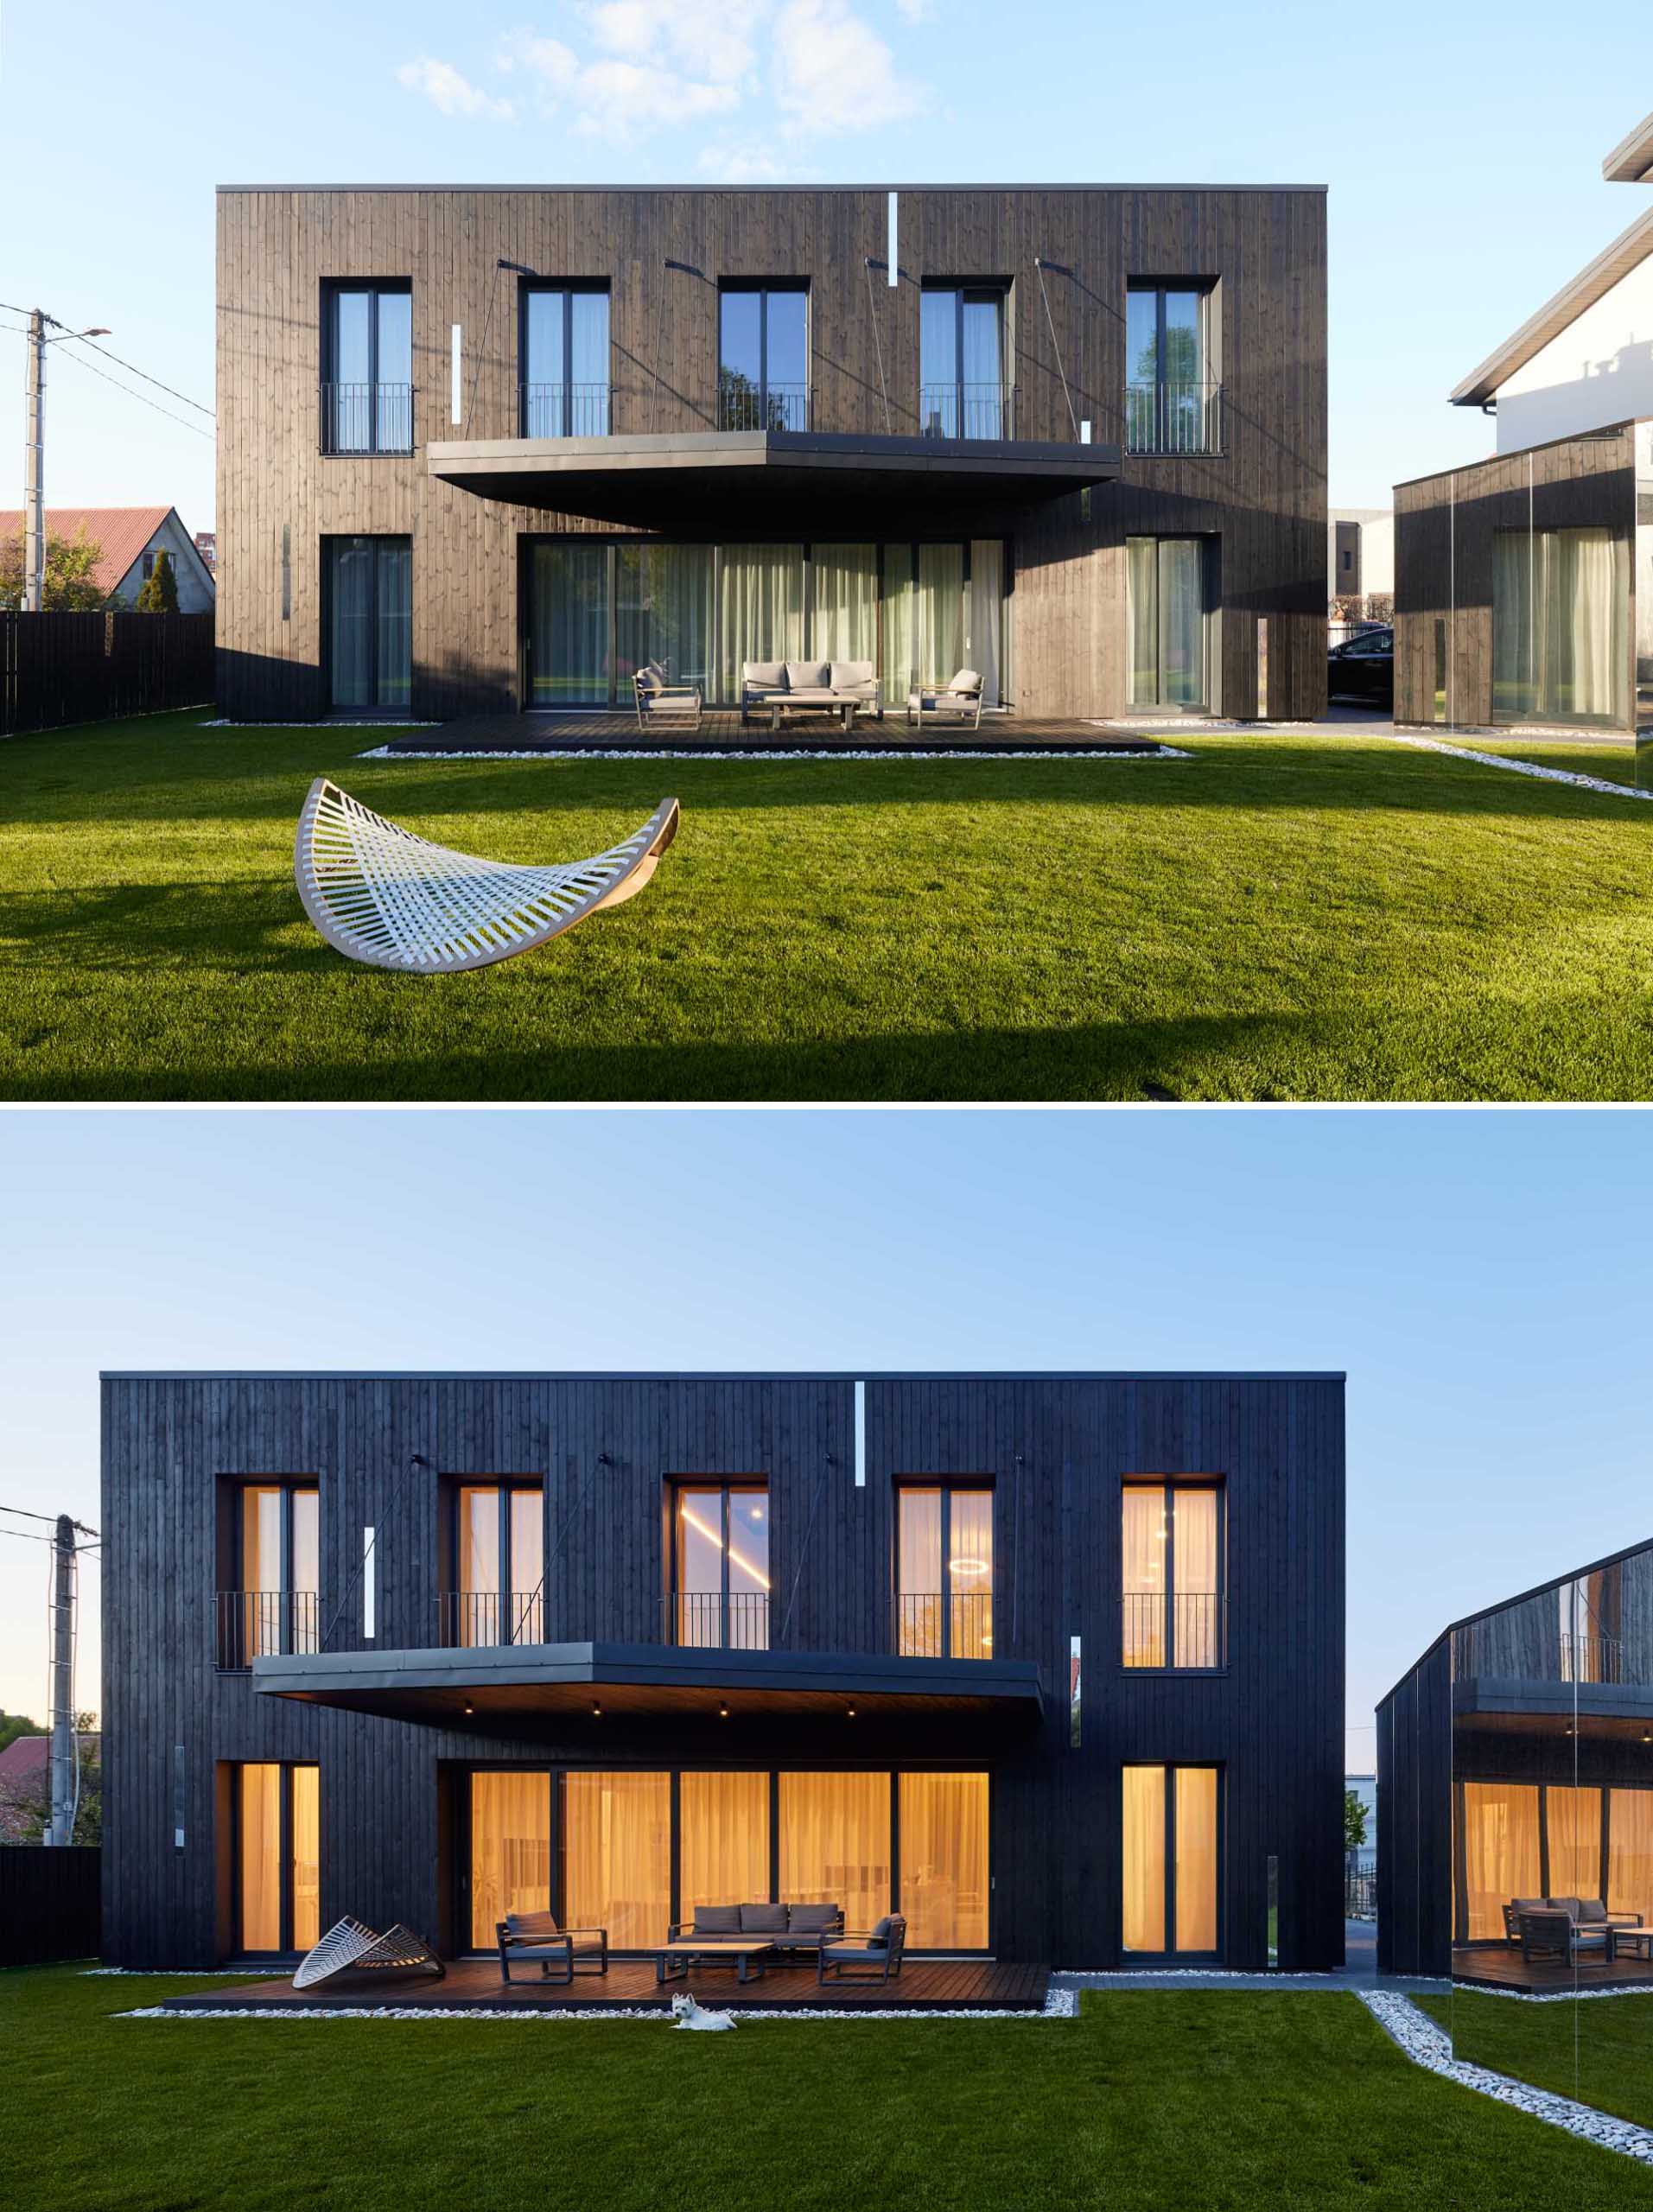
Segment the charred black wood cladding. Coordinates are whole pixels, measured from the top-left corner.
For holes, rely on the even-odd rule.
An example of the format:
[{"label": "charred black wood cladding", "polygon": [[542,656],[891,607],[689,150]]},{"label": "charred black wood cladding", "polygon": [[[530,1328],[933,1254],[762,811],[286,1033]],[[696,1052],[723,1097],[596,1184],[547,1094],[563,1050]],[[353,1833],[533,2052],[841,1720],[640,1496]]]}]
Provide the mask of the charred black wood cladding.
[{"label": "charred black wood cladding", "polygon": [[[985,1765],[993,1774],[994,1948],[1001,1959],[1091,1967],[1120,1965],[1122,1767],[1131,1761],[1218,1763],[1224,1775],[1223,1946],[1232,1965],[1265,1964],[1267,1859],[1281,1859],[1281,1964],[1311,1969],[1341,1959],[1341,1802],[1345,1596],[1343,1382],[1337,1376],[869,1376],[865,1382],[865,1485],[857,1485],[854,1379],[803,1376],[111,1376],[104,1382],[105,1945],[111,1964],[203,1967],[219,1955],[226,1762],[312,1759],[321,1764],[322,1923],[345,1912],[437,1933],[449,1926],[456,1776],[468,1764]],[[760,1714],[728,1725],[697,1717],[670,1728],[579,1714],[550,1737],[429,1727],[257,1695],[247,1675],[214,1671],[217,1493],[223,1477],[312,1476],[321,1487],[321,1621],[327,1649],[362,1648],[362,1529],[377,1529],[376,1647],[425,1649],[436,1642],[443,1479],[525,1474],[544,1479],[546,1638],[658,1643],[666,1570],[664,1487],[673,1476],[764,1476],[770,1488],[772,1642],[797,1652],[887,1654],[893,1648],[897,1480],[992,1478],[995,1658],[1037,1662],[1044,1680],[1043,1717],[1009,1739],[963,1715],[846,1721],[836,1739]],[[1218,1475],[1227,1486],[1227,1665],[1208,1675],[1156,1675],[1121,1667],[1121,1482],[1127,1475]],[[1070,1745],[1069,1647],[1083,1637],[1083,1738]]]},{"label": "charred black wood cladding", "polygon": [[[518,564],[525,534],[607,531],[607,524],[474,495],[428,474],[428,442],[515,437],[519,419],[516,276],[496,267],[501,257],[550,276],[607,280],[610,297],[611,433],[622,437],[716,429],[719,283],[784,275],[809,283],[811,429],[829,434],[911,436],[919,429],[919,299],[926,280],[1007,283],[1006,346],[1019,440],[1076,444],[1078,422],[1103,446],[1126,442],[1126,293],[1132,279],[1210,280],[1215,287],[1212,375],[1223,381],[1221,453],[1128,456],[1122,481],[1035,508],[983,509],[966,524],[881,504],[848,534],[868,541],[967,534],[1008,539],[1014,704],[1027,715],[1112,715],[1126,709],[1125,539],[1128,534],[1214,535],[1221,610],[1212,638],[1224,713],[1256,712],[1257,618],[1268,619],[1269,712],[1287,717],[1318,715],[1325,708],[1326,202],[1320,188],[909,188],[899,192],[899,283],[888,284],[884,190],[223,189],[218,197],[219,703],[226,713],[264,720],[323,712],[321,539],[363,532],[413,538],[413,715],[509,712],[518,702]],[[412,282],[414,451],[405,454],[322,454],[317,433],[323,284],[334,278]],[[462,329],[460,421],[452,420],[451,330]],[[800,509],[785,533],[804,541],[830,534]],[[720,519],[696,535],[734,541],[744,531]]]}]

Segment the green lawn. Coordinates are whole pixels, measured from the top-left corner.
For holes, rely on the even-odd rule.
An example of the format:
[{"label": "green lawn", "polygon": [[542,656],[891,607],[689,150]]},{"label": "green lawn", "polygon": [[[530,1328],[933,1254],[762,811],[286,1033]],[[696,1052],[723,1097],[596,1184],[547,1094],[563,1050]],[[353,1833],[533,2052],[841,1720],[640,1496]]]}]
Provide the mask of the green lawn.
[{"label": "green lawn", "polygon": [[[218,731],[181,715],[6,741],[0,748],[0,1096],[17,1098],[1636,1098],[1653,1093],[1653,808],[1353,734],[1189,735],[1187,761],[361,761],[370,733],[337,729]],[[423,833],[488,855],[552,860],[605,847],[675,789],[685,806],[679,841],[642,897],[536,954],[475,975],[429,980],[355,969],[321,944],[302,913],[289,874],[292,830],[308,780],[320,770]]]},{"label": "green lawn", "polygon": [[1579,2004],[1523,2005],[1497,1995],[1456,1990],[1449,1996],[1431,1994],[1417,2000],[1453,2037],[1454,2056],[1569,2096],[1653,2128],[1653,1999],[1640,1995],[1588,1999]]},{"label": "green lawn", "polygon": [[1351,1996],[1226,1992],[1087,1994],[1079,2020],[749,2023],[728,2037],[688,2036],[651,2023],[128,2022],[110,2015],[189,1985],[188,1980],[108,1981],[51,1968],[0,1975],[0,2048],[5,2054],[8,2202],[60,2212],[250,2212],[313,2204],[387,2212],[531,2207],[537,2212],[771,2212],[771,2208],[935,2208],[1291,2212],[1359,2207],[1593,2212],[1653,2204],[1653,2173],[1426,2074],[1406,2061]]},{"label": "green lawn", "polygon": [[1459,741],[1447,734],[1446,741],[1461,742],[1472,749],[1635,786],[1637,781],[1636,751],[1634,743],[1529,740],[1512,735],[1490,738],[1478,735]]}]

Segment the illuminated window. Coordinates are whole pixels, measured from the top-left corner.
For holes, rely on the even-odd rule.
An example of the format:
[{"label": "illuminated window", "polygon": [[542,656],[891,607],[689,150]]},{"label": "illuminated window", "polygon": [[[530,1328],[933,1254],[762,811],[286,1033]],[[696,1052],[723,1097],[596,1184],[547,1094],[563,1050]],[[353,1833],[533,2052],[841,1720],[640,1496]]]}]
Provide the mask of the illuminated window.
[{"label": "illuminated window", "polygon": [[1220,1797],[1218,1771],[1214,1766],[1128,1765],[1122,1770],[1122,1944],[1126,1952],[1213,1956],[1219,1951],[1217,1875]]},{"label": "illuminated window", "polygon": [[543,1643],[544,1491],[537,1483],[461,1484],[455,1492],[453,1554],[458,1587],[448,1595],[443,1626],[446,1643],[463,1647]]},{"label": "illuminated window", "polygon": [[683,1646],[764,1649],[769,1643],[770,1529],[767,1488],[760,1483],[682,1485],[672,1493],[672,1556],[668,1600],[675,1642]]},{"label": "illuminated window", "polygon": [[1122,1663],[1128,1668],[1202,1669],[1220,1668],[1225,1662],[1223,1489],[1211,1483],[1132,1483],[1124,1485],[1122,1504]]},{"label": "illuminated window", "polygon": [[989,1660],[994,1655],[994,1564],[993,1489],[983,1485],[904,1484],[898,1491],[897,1648],[900,1656]]},{"label": "illuminated window", "polygon": [[232,1946],[237,1954],[288,1954],[309,1950],[320,1937],[320,1770],[315,1765],[250,1762],[234,1769],[232,1797],[235,1923]]}]

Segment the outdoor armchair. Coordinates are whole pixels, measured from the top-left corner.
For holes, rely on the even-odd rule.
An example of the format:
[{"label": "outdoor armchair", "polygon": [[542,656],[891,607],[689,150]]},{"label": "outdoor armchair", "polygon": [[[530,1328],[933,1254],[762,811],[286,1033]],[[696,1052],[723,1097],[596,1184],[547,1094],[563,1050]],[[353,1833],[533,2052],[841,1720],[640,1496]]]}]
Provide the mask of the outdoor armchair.
[{"label": "outdoor armchair", "polygon": [[979,728],[984,691],[983,678],[979,672],[968,668],[959,670],[945,685],[915,686],[909,693],[906,704],[908,726],[936,715],[952,715],[969,720],[972,727]]},{"label": "outdoor armchair", "polygon": [[638,724],[643,729],[653,720],[693,729],[698,728],[703,709],[703,692],[697,685],[671,683],[662,664],[650,662],[636,671],[633,679]]},{"label": "outdoor armchair", "polygon": [[1606,1951],[1607,1934],[1605,1928],[1585,1928],[1564,1910],[1550,1905],[1538,1910],[1524,1910],[1519,1916],[1520,1938],[1524,1961],[1530,1962],[1548,1959],[1570,1963],[1582,1952]]},{"label": "outdoor armchair", "polygon": [[601,1928],[563,1929],[550,1912],[509,1914],[496,1928],[502,1979],[509,1982],[511,1959],[539,1958],[543,1980],[563,1984],[571,1983],[576,1973],[606,1975],[607,1966],[607,1929]]},{"label": "outdoor armchair", "polygon": [[885,1983],[900,1974],[907,1923],[902,1916],[893,1915],[882,1916],[870,1931],[851,1934],[840,1942],[823,1944],[817,1956],[817,1984],[825,1984],[830,1979]]}]

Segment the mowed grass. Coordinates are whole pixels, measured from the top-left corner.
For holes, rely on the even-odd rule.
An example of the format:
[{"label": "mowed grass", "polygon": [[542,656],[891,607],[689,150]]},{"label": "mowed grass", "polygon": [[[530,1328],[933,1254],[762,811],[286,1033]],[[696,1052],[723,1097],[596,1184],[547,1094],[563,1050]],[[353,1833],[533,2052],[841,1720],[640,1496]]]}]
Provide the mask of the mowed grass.
[{"label": "mowed grass", "polygon": [[1455,2056],[1580,2101],[1653,2129],[1653,1999],[1641,1994],[1588,1999],[1579,2003],[1521,2004],[1498,1995],[1460,1990],[1419,1998],[1420,2005],[1453,2036]]},{"label": "mowed grass", "polygon": [[1453,738],[1448,732],[1445,741],[1460,742],[1473,750],[1633,786],[1637,784],[1636,747],[1632,741],[1545,741],[1510,736]]},{"label": "mowed grass", "polygon": [[[1641,1098],[1653,1092],[1653,807],[1337,731],[1258,737],[1189,734],[1187,760],[713,761],[362,760],[371,733],[336,728],[214,731],[188,715],[10,741],[0,747],[0,1097],[39,1099],[1271,1099]],[[528,957],[456,978],[399,976],[350,965],[319,941],[292,886],[291,836],[306,788],[320,771],[420,833],[486,856],[553,861],[602,849],[675,790],[685,810],[677,843],[641,897]]]},{"label": "mowed grass", "polygon": [[0,1974],[0,2045],[7,2058],[7,2202],[58,2212],[254,2212],[316,2205],[366,2212],[492,2212],[518,2205],[538,2212],[767,2212],[785,2209],[1107,2212],[1333,2212],[1351,2206],[1469,2212],[1602,2212],[1653,2204],[1653,2172],[1420,2070],[1403,2057],[1352,1996],[1241,1992],[1086,1993],[1078,2020],[748,2022],[728,2037],[685,2035],[658,2023],[123,2020],[112,2015],[189,1986],[188,1979],[102,1980],[53,1968]]}]

